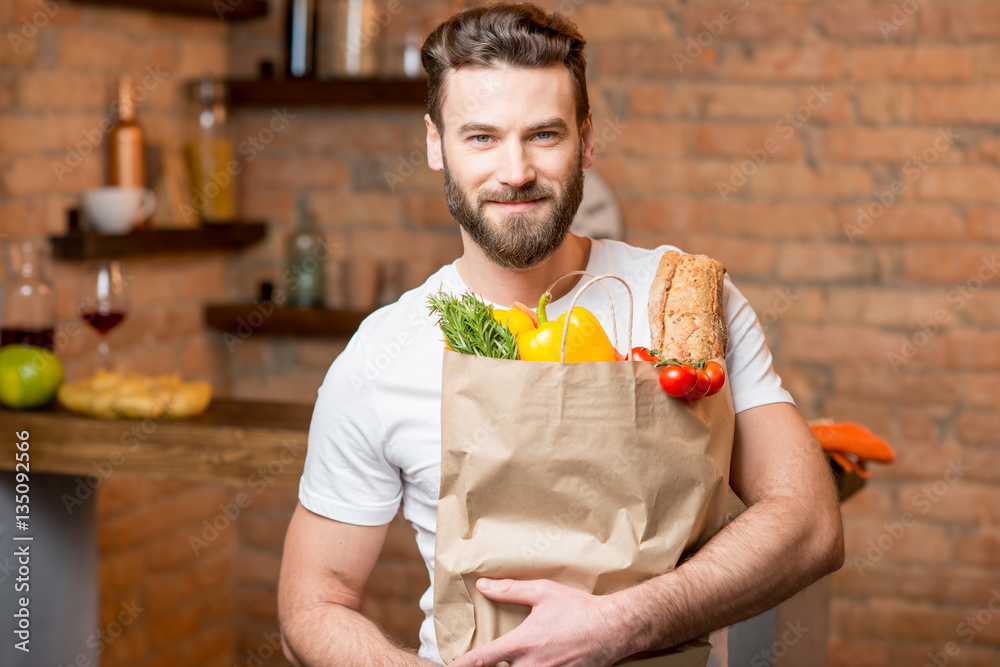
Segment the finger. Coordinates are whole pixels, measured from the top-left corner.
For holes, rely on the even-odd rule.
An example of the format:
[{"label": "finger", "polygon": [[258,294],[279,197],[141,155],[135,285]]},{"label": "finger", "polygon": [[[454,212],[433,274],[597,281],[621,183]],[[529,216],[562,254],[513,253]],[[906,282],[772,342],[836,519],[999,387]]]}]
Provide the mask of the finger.
[{"label": "finger", "polygon": [[458,658],[450,664],[450,667],[485,667],[495,665],[500,662],[509,661],[511,658],[501,645],[501,640],[497,639],[485,645],[471,651]]},{"label": "finger", "polygon": [[485,596],[494,601],[528,605],[534,606],[544,597],[547,580],[515,580],[509,579],[495,580],[487,578],[481,578],[477,580],[477,589]]}]

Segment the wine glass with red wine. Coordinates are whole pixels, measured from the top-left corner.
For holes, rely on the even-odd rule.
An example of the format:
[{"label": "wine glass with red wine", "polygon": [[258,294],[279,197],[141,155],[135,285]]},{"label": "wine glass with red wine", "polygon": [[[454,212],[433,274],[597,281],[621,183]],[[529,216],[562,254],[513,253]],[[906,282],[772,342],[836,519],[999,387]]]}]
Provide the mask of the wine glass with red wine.
[{"label": "wine glass with red wine", "polygon": [[87,270],[84,279],[80,314],[84,321],[96,330],[100,336],[99,349],[102,368],[108,368],[108,359],[109,349],[107,341],[107,333],[123,321],[128,307],[128,283],[124,269],[119,261],[101,261]]}]

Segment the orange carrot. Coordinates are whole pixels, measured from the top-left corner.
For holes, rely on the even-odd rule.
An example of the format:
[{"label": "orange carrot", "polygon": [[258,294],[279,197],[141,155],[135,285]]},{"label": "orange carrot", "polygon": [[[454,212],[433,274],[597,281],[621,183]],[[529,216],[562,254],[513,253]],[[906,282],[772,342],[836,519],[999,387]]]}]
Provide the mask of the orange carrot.
[{"label": "orange carrot", "polygon": [[865,479],[870,478],[870,473],[865,470],[856,462],[835,450],[831,450],[826,453],[847,472],[853,471],[859,476]]},{"label": "orange carrot", "polygon": [[894,460],[895,454],[891,446],[887,441],[873,433],[868,429],[858,424],[845,422],[809,424],[815,436],[825,451],[835,451],[851,453],[862,459],[883,463],[888,463]]},{"label": "orange carrot", "polygon": [[533,310],[526,305],[520,302],[516,301],[513,304],[515,309],[519,310],[527,315],[536,329],[538,328],[538,322],[536,314]]}]

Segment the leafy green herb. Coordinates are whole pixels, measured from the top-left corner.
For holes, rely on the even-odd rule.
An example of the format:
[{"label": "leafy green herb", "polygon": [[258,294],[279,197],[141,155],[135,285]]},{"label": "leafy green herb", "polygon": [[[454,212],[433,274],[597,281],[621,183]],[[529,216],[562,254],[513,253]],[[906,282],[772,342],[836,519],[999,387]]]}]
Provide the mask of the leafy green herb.
[{"label": "leafy green herb", "polygon": [[430,312],[439,314],[439,324],[451,349],[460,353],[495,358],[518,359],[517,346],[514,336],[492,316],[493,308],[473,294],[467,292],[460,297],[440,291],[428,296]]}]

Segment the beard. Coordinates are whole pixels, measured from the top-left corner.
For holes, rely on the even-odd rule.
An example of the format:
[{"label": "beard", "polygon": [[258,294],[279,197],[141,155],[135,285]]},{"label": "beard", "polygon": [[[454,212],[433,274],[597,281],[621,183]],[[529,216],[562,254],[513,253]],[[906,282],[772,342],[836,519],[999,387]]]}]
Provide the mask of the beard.
[{"label": "beard", "polygon": [[[563,243],[582,200],[584,179],[581,150],[574,170],[560,196],[550,185],[541,185],[534,181],[519,188],[481,189],[474,204],[451,174],[446,160],[443,156],[446,198],[449,211],[474,242],[491,261],[506,269],[524,269],[533,267],[553,254]],[[485,203],[490,201],[511,202],[541,199],[547,200],[550,209],[548,214],[532,212],[506,214],[494,222],[487,220],[483,208]]]}]

